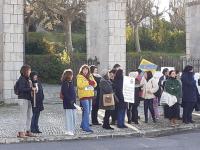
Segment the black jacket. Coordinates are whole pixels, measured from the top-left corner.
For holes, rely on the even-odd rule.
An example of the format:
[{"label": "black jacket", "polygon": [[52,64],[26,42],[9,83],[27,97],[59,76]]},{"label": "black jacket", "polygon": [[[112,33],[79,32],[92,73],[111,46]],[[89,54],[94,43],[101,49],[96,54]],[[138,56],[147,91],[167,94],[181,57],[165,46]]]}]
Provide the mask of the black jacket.
[{"label": "black jacket", "polygon": [[[43,88],[40,82],[38,82],[38,92],[36,94],[36,107],[33,107],[33,111],[40,111],[44,110],[43,102],[44,98]],[[34,105],[33,101],[34,101],[32,96],[32,107]]]},{"label": "black jacket", "polygon": [[19,92],[18,99],[22,99],[31,100],[31,94],[32,88],[30,86],[29,78],[23,77],[25,76],[20,76],[20,78],[18,80],[18,90]]},{"label": "black jacket", "polygon": [[93,76],[95,81],[96,81],[97,85],[94,89],[95,95],[93,101],[92,105],[93,103],[93,106],[99,107],[100,91],[100,87],[99,86],[101,78],[102,77],[99,77]]},{"label": "black jacket", "polygon": [[101,103],[99,105],[101,109],[110,110],[114,110],[115,107],[113,106],[107,107],[103,106],[103,95],[106,94],[112,94],[113,93],[112,82],[109,80],[107,80],[102,77],[100,81],[100,86],[99,84],[100,90],[100,99],[99,103]]},{"label": "black jacket", "polygon": [[121,108],[125,109],[127,107],[127,103],[124,101],[123,88],[123,78],[118,78],[120,79],[114,79],[113,84],[114,91],[119,101],[120,102],[116,104],[117,108]]},{"label": "black jacket", "polygon": [[61,91],[64,97],[63,102],[63,108],[66,109],[76,109],[74,105],[74,104],[76,101],[76,97],[75,88],[72,81],[65,81],[62,83],[61,90]]},{"label": "black jacket", "polygon": [[183,102],[197,102],[198,88],[197,90],[196,81],[194,79],[194,74],[191,72],[185,72],[184,74],[184,71],[181,77],[182,85],[182,90],[183,94],[182,99]]}]

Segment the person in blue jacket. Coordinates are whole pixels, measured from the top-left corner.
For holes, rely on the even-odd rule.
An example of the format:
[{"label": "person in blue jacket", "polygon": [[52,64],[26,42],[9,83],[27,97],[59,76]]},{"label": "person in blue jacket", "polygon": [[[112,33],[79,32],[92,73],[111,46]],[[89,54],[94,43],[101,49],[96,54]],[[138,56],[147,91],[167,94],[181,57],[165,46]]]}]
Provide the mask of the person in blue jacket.
[{"label": "person in blue jacket", "polygon": [[182,94],[183,92],[182,98],[183,116],[183,123],[187,124],[191,123],[195,123],[194,122],[192,119],[192,113],[197,101],[198,95],[198,90],[196,84],[196,82],[194,78],[194,74],[193,67],[189,65],[187,65],[184,69],[181,77],[182,85]]},{"label": "person in blue jacket", "polygon": [[65,134],[70,135],[74,135],[75,133],[75,119],[76,107],[74,105],[76,102],[76,97],[75,88],[72,80],[73,78],[73,73],[71,69],[68,69],[64,71],[61,78],[62,85],[61,88],[61,92],[63,96],[63,107],[65,111],[65,127],[66,131]]}]

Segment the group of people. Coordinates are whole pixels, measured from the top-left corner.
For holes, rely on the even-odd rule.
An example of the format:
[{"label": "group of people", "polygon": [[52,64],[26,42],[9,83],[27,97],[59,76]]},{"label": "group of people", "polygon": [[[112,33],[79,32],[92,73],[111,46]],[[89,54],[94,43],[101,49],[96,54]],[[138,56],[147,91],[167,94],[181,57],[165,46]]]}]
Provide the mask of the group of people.
[{"label": "group of people", "polygon": [[[142,72],[140,69],[135,70],[137,73],[135,77],[135,91],[134,95],[135,99],[135,103],[126,103],[124,99],[123,88],[123,78],[124,74],[122,68],[119,64],[115,64],[111,70],[103,69],[99,75],[98,68],[92,64],[92,66],[84,65],[80,68],[78,75],[76,77],[77,86],[75,87],[73,80],[73,71],[70,69],[65,69],[61,77],[61,86],[60,97],[63,102],[63,108],[65,112],[65,127],[67,135],[75,135],[76,113],[77,106],[76,102],[77,96],[80,101],[80,105],[82,113],[82,119],[80,127],[83,131],[92,133],[93,131],[91,128],[92,125],[102,125],[103,128],[109,130],[115,130],[109,125],[117,125],[118,128],[128,128],[125,124],[125,117],[127,112],[128,124],[132,123],[139,124],[138,120],[140,119],[138,112],[138,108],[142,100],[144,103],[144,111],[145,123],[148,123],[149,119],[149,115],[148,111],[149,109],[153,122],[156,123],[159,117],[158,108],[162,93],[164,91],[176,97],[177,101],[172,106],[164,105],[163,107],[164,113],[164,117],[169,119],[172,126],[176,126],[177,124],[176,119],[182,119],[184,124],[193,123],[192,116],[193,111],[199,101],[199,95],[195,80],[194,79],[194,72],[192,66],[186,66],[181,75],[181,77],[178,71],[173,70],[169,71],[167,68],[163,70],[163,74],[158,83],[154,77],[151,71]],[[42,133],[39,129],[38,122],[40,111],[44,110],[43,103],[44,96],[41,83],[38,80],[36,72],[31,72],[31,67],[25,64],[21,69],[21,75],[15,86],[15,92],[20,100],[19,102],[21,110],[20,117],[20,125],[21,129],[18,133],[18,137],[22,137],[33,136],[32,133]],[[109,94],[113,96],[114,101],[113,105],[108,106],[104,104],[104,96]],[[99,108],[105,110],[103,121],[101,124],[98,119],[98,112]],[[183,115],[180,114],[180,106],[183,106]]]},{"label": "group of people", "polygon": [[20,109],[19,124],[19,131],[17,135],[17,137],[22,138],[29,137],[33,137],[35,136],[31,133],[42,133],[39,129],[38,123],[40,114],[41,111],[44,110],[43,102],[44,98],[43,89],[41,84],[38,80],[38,76],[37,72],[31,71],[31,67],[28,65],[23,65],[21,68],[20,73],[21,75],[17,81],[14,87],[14,91],[16,95],[18,95]]},{"label": "group of people", "polygon": [[[163,75],[160,79],[158,84],[161,88],[161,90],[166,92],[176,97],[177,101],[171,106],[165,105],[163,106],[164,112],[164,117],[169,119],[172,126],[180,125],[178,123],[177,125],[177,120],[182,120],[182,122],[186,124],[193,123],[195,122],[192,119],[192,113],[195,108],[199,110],[200,97],[197,86],[197,83],[194,78],[194,74],[195,74],[192,66],[188,65],[184,68],[181,77],[179,71],[171,70],[170,72],[167,68],[163,70]],[[183,113],[181,116],[180,110],[181,106],[183,109]]]}]

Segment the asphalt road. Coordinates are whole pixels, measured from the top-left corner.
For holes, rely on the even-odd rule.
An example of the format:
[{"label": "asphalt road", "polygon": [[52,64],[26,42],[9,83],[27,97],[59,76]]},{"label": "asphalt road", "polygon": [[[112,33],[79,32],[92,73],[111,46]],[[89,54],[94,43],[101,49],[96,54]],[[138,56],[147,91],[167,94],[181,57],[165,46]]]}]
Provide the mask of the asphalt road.
[{"label": "asphalt road", "polygon": [[36,143],[26,143],[16,144],[0,145],[0,150],[200,150],[200,131],[195,131],[191,133],[186,133],[177,135],[173,135],[169,136],[152,138],[147,138],[137,137],[127,138],[107,139],[109,138],[104,139],[92,140],[80,140],[62,142]]}]

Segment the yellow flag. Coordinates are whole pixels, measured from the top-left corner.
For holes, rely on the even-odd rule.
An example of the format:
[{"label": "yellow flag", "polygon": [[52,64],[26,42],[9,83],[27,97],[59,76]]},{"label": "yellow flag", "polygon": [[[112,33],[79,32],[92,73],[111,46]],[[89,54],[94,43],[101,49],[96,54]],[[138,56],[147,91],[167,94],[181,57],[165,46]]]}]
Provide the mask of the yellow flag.
[{"label": "yellow flag", "polygon": [[157,65],[145,59],[142,59],[142,60],[138,68],[139,69],[141,69],[143,71],[152,71],[154,73],[157,69]]}]

